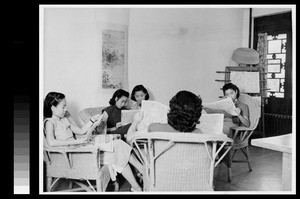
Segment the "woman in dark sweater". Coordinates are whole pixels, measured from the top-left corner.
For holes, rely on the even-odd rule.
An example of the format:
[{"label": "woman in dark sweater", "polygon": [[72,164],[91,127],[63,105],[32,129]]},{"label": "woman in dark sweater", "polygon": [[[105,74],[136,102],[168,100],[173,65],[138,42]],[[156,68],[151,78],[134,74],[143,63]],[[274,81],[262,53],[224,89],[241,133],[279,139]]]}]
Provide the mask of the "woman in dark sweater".
[{"label": "woman in dark sweater", "polygon": [[126,91],[122,89],[118,89],[113,95],[109,102],[110,106],[109,106],[102,110],[103,115],[102,120],[103,121],[107,123],[107,134],[120,134],[122,140],[126,140],[125,139],[124,135],[127,134],[128,128],[129,128],[131,124],[129,124],[122,126],[121,121],[121,111],[124,110],[128,110],[125,105],[129,97],[129,93]]}]

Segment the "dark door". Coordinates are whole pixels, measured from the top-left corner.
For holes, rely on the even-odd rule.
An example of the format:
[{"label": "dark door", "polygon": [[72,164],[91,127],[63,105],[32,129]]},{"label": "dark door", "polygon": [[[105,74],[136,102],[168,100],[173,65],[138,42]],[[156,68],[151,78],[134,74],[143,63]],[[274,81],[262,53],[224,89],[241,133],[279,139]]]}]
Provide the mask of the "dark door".
[{"label": "dark door", "polygon": [[292,24],[291,12],[254,18],[254,42],[253,47],[257,50],[258,34],[261,33],[268,33],[268,48],[267,61],[268,65],[267,76],[267,80],[268,94],[267,102],[264,107],[265,133],[265,137],[286,134],[292,132]]}]

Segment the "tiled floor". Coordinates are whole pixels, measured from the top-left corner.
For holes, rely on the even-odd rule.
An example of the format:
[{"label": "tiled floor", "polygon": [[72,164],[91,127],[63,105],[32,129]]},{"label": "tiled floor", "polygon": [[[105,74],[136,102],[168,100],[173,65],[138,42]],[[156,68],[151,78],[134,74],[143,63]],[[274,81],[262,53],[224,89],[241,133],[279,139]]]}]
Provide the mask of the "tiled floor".
[{"label": "tiled floor", "polygon": [[[224,163],[220,164],[215,168],[214,175],[214,189],[216,193],[220,192],[240,192],[238,191],[247,192],[258,192],[278,192],[282,191],[281,181],[282,167],[282,153],[271,150],[250,146],[249,149],[251,157],[252,172],[249,172],[247,163],[232,163],[232,183],[227,182],[227,168]],[[128,192],[130,188],[129,184],[124,178],[120,177],[120,188],[119,192]],[[54,189],[60,190],[67,186],[64,180],[61,180]],[[245,158],[241,151],[238,151],[235,156],[235,159]],[[110,192],[113,191],[113,187],[109,185],[106,191]]]}]

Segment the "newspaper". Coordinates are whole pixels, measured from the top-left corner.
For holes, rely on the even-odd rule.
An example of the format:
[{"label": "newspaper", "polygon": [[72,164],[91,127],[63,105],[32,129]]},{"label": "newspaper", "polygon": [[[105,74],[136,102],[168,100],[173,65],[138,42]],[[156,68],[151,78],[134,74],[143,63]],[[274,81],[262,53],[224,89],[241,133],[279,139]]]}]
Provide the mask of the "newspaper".
[{"label": "newspaper", "polygon": [[122,126],[126,125],[133,122],[133,118],[136,113],[141,111],[139,110],[122,110],[121,113],[121,120]]},{"label": "newspaper", "polygon": [[161,103],[156,101],[144,100],[143,99],[141,108],[142,118],[143,118],[140,123],[139,123],[137,128],[138,130],[139,131],[147,129],[150,124],[153,123],[167,123],[167,114],[169,111],[169,106],[167,106]]},{"label": "newspaper", "polygon": [[[225,111],[231,115],[236,116],[237,116],[236,109],[236,108],[231,98],[227,97],[229,98],[227,98],[213,102],[207,103],[203,103],[204,110],[206,108],[212,109],[221,110]],[[207,109],[206,111],[208,113],[209,113]],[[224,111],[223,114],[225,114]],[[221,113],[223,112],[218,112]]]},{"label": "newspaper", "polygon": [[200,124],[196,124],[198,125],[195,127],[200,129],[202,133],[207,134],[222,134],[223,132],[223,126],[224,114],[202,114],[200,118]]}]

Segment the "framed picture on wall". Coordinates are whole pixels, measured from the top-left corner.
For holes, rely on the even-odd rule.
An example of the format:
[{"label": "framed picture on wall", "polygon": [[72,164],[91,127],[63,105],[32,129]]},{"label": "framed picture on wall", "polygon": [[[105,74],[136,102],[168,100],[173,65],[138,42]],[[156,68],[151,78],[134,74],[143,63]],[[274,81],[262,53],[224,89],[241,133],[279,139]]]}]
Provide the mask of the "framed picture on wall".
[{"label": "framed picture on wall", "polygon": [[101,87],[103,89],[121,89],[119,88],[125,89],[127,84],[127,56],[128,48],[127,41],[128,29],[126,25],[110,24],[101,24],[100,32],[101,36],[101,50],[102,54],[101,69],[101,78],[102,76]]}]

